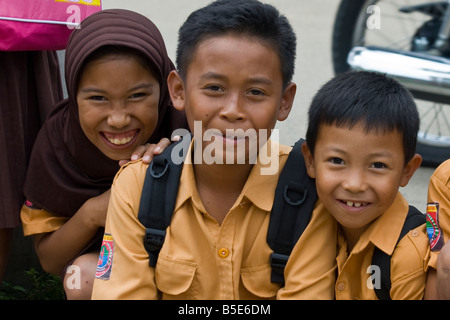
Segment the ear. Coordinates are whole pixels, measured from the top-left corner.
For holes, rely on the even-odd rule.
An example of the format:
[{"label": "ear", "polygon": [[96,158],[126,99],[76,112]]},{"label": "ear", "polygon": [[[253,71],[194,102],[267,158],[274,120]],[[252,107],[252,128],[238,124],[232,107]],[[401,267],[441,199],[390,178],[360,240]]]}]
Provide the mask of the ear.
[{"label": "ear", "polygon": [[400,185],[401,187],[405,187],[407,185],[417,169],[419,168],[422,162],[422,158],[419,154],[415,154],[412,158],[403,169],[403,173],[400,181]]},{"label": "ear", "polygon": [[306,142],[305,141],[302,145],[302,151],[305,162],[306,167],[308,175],[309,176],[314,179],[316,176],[315,170],[314,159],[310,149],[309,148]]},{"label": "ear", "polygon": [[283,93],[282,97],[279,111],[277,120],[282,121],[286,120],[292,108],[296,92],[297,87],[295,83],[291,82],[286,88]]},{"label": "ear", "polygon": [[178,72],[174,70],[169,73],[167,81],[168,87],[168,88],[171,100],[173,105],[175,109],[180,110],[184,110],[185,106],[185,98],[184,83],[181,77],[178,73]]}]

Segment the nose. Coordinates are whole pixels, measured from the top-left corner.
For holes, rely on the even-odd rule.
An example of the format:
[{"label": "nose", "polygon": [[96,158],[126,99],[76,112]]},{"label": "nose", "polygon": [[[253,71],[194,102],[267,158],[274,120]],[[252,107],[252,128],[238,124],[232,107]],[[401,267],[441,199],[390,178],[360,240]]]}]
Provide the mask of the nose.
[{"label": "nose", "polygon": [[127,111],[126,106],[123,104],[115,104],[111,109],[107,119],[107,124],[112,127],[117,128],[119,129],[127,126],[130,122],[130,116]]},{"label": "nose", "polygon": [[364,173],[360,170],[354,169],[356,170],[351,170],[345,174],[345,177],[343,182],[342,185],[345,190],[352,193],[358,193],[366,191],[368,187],[367,183],[365,181]]},{"label": "nose", "polygon": [[225,101],[220,113],[221,118],[234,122],[235,121],[239,121],[245,119],[245,115],[243,105],[242,99],[240,98],[239,94],[230,94],[226,100]]}]

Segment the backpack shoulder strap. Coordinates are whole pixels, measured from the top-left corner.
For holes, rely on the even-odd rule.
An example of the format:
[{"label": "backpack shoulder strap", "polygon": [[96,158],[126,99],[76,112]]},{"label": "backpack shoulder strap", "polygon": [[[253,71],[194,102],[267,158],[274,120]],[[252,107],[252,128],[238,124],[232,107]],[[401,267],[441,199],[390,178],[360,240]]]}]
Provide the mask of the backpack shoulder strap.
[{"label": "backpack shoulder strap", "polygon": [[280,175],[279,179],[275,192],[273,207],[270,218],[267,237],[267,243],[273,251],[270,258],[272,270],[271,281],[275,283],[280,283],[284,284],[284,269],[290,254],[297,241],[309,223],[317,198],[315,181],[307,175],[305,162],[300,148],[305,140],[299,139],[294,146]]},{"label": "backpack shoulder strap", "polygon": [[[149,255],[149,265],[155,268],[159,252],[164,242],[167,227],[169,226],[175,205],[181,173],[183,167],[182,163],[186,155],[190,141],[190,135],[187,135],[179,141],[170,145],[160,154],[155,156],[147,169],[140,201],[140,205],[138,215],[138,219],[146,229],[144,239],[144,245]],[[174,154],[180,147],[183,154]]]},{"label": "backpack shoulder strap", "polygon": [[[372,265],[380,267],[381,277],[380,285],[378,288],[374,287],[376,293],[379,300],[391,300],[390,296],[391,282],[390,273],[391,257],[376,247],[375,246],[372,258]],[[410,231],[418,227],[426,222],[426,216],[413,206],[409,206],[409,210],[403,226],[399,237],[396,244]]]}]

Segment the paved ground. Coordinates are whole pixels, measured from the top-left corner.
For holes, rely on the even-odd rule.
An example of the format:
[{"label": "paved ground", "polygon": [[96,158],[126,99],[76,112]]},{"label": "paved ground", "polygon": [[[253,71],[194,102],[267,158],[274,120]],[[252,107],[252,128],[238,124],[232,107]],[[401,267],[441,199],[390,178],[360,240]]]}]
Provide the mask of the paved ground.
[{"label": "paved ground", "polygon": [[[320,86],[333,76],[331,60],[331,32],[339,0],[331,0],[309,1],[303,0],[267,0],[266,2],[275,4],[283,14],[287,16],[295,29],[298,39],[298,50],[296,70],[294,81],[299,85],[294,108],[288,120],[279,124],[281,143],[292,144],[300,137],[304,137],[306,129],[306,110],[313,96]],[[152,20],[160,29],[165,39],[168,51],[171,58],[175,59],[176,46],[178,33],[178,29],[190,13],[210,2],[210,0],[148,0],[144,1],[138,0],[103,0],[104,8],[124,8],[140,12]],[[433,168],[420,168],[408,186],[401,190],[409,202],[422,210],[425,210],[427,184]]]}]

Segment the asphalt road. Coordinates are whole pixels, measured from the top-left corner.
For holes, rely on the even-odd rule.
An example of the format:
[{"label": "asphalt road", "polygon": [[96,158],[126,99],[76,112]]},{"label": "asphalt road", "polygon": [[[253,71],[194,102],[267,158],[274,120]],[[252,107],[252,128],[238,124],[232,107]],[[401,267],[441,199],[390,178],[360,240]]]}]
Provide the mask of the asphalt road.
[{"label": "asphalt road", "polygon": [[[279,130],[281,143],[292,145],[296,141],[305,135],[307,122],[306,117],[307,108],[313,96],[320,87],[333,76],[331,57],[331,36],[335,15],[339,0],[321,0],[317,1],[297,0],[266,0],[266,2],[273,4],[287,17],[293,26],[298,38],[297,60],[294,80],[298,87],[294,108],[287,120],[277,125]],[[164,1],[158,0],[103,0],[103,8],[124,8],[139,12],[151,19],[159,28],[166,42],[167,49],[171,58],[175,61],[175,56],[178,33],[178,29],[191,12],[209,3],[211,0],[168,0]],[[426,197],[429,178],[435,168],[419,168],[407,187],[400,189],[408,201],[422,211],[426,210]]]}]

